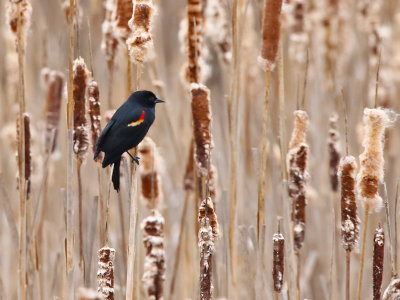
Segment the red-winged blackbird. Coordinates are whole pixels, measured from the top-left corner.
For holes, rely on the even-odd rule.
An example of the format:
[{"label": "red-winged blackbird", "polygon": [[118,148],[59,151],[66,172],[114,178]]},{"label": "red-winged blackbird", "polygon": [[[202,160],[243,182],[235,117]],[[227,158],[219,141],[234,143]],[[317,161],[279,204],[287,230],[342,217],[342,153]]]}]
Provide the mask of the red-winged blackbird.
[{"label": "red-winged blackbird", "polygon": [[96,150],[93,158],[96,159],[102,150],[105,154],[102,164],[103,168],[113,163],[112,181],[115,190],[119,191],[120,181],[120,175],[119,171],[120,167],[121,155],[126,151],[136,163],[139,164],[138,157],[133,157],[127,150],[137,146],[143,139],[146,135],[155,118],[155,104],[165,101],[158,99],[151,91],[135,91],[128,99],[115,113],[102,132],[96,143]]}]

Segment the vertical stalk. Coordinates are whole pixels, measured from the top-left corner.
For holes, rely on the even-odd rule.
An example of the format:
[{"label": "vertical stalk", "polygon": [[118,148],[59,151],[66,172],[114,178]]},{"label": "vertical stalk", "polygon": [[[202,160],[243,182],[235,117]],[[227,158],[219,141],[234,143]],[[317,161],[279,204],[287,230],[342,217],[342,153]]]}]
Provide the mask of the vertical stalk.
[{"label": "vertical stalk", "polygon": [[367,204],[365,207],[364,232],[363,233],[362,249],[361,254],[360,270],[359,281],[358,290],[358,294],[357,299],[360,300],[361,298],[362,284],[364,265],[365,252],[366,238],[367,229],[368,223],[369,211],[369,207]]},{"label": "vertical stalk", "polygon": [[[82,189],[81,174],[81,170],[82,160],[79,156],[77,159],[77,170],[78,192],[78,208],[79,230],[79,249],[80,263],[79,263],[81,270],[84,274],[85,266],[84,253],[83,248],[84,250],[83,241],[83,219],[82,198]],[[83,273],[83,278],[85,278],[85,276]]]},{"label": "vertical stalk", "polygon": [[351,251],[347,250],[346,251],[346,300],[350,300],[350,275]]}]

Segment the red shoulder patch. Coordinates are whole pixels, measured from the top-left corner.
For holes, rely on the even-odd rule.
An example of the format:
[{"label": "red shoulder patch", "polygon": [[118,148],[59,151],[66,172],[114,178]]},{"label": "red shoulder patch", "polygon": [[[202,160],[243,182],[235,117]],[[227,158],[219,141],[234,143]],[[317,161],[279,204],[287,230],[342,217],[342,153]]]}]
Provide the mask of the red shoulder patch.
[{"label": "red shoulder patch", "polygon": [[145,110],[143,110],[142,113],[141,117],[138,119],[140,120],[134,121],[128,124],[128,126],[129,126],[133,127],[138,125],[144,122]]}]

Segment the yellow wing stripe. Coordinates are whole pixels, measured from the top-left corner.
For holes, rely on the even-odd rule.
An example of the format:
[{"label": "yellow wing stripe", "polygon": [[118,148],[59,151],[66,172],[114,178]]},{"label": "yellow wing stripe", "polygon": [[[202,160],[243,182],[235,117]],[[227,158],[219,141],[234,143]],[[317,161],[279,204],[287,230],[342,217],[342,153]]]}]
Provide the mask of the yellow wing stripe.
[{"label": "yellow wing stripe", "polygon": [[128,124],[128,126],[129,126],[133,127],[138,125],[144,122],[145,111],[143,109],[141,117],[138,119],[140,120],[134,121]]}]

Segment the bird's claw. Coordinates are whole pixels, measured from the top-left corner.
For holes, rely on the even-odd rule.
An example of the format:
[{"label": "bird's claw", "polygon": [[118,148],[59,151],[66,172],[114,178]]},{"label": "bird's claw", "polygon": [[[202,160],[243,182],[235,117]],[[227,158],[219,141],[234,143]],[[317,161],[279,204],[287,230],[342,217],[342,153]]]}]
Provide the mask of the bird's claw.
[{"label": "bird's claw", "polygon": [[139,164],[139,159],[141,158],[137,157],[133,157],[132,155],[132,161],[134,161],[138,166]]}]

